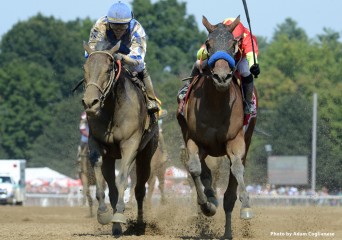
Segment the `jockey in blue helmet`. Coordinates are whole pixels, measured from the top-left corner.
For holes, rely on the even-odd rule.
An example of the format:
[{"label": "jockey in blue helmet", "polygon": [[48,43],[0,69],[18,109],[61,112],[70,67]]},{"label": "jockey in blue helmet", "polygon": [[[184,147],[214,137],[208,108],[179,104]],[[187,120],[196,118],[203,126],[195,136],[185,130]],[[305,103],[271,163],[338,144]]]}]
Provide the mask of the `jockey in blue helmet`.
[{"label": "jockey in blue helmet", "polygon": [[119,51],[118,56],[124,64],[126,59],[130,58],[130,63],[133,59],[137,63],[133,66],[127,66],[132,72],[136,72],[142,76],[146,89],[146,93],[148,98],[147,107],[149,113],[154,113],[159,111],[158,103],[157,103],[150,75],[148,74],[144,60],[147,46],[146,41],[147,36],[142,26],[134,17],[133,13],[128,5],[119,1],[111,6],[106,16],[102,17],[96,21],[90,32],[89,45],[94,50],[97,42],[105,40],[110,42],[114,45],[119,41],[121,41],[121,45]]}]

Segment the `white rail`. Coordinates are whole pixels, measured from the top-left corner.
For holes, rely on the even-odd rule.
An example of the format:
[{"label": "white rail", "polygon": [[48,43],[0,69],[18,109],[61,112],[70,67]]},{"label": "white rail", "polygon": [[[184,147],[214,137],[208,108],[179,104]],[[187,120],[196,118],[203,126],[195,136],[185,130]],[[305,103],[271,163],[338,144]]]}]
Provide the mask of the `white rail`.
[{"label": "white rail", "polygon": [[[333,206],[342,206],[342,196],[288,196],[278,195],[274,196],[264,195],[251,195],[250,197],[252,206]],[[27,193],[26,196],[26,200],[24,205],[29,206],[41,206],[45,207],[52,206],[82,206],[82,195],[80,194],[75,195],[67,194],[31,194]],[[181,196],[185,200],[191,197],[190,194],[187,196]],[[153,197],[157,200],[160,196],[156,193]]]}]

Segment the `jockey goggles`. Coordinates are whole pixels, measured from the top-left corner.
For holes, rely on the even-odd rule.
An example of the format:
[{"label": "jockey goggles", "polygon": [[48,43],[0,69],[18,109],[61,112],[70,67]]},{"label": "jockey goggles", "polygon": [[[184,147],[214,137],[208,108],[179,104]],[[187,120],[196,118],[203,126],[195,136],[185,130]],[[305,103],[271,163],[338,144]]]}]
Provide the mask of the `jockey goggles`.
[{"label": "jockey goggles", "polygon": [[122,30],[127,30],[128,28],[128,24],[121,24],[113,23],[109,23],[111,29],[116,30],[120,30],[124,31]]}]

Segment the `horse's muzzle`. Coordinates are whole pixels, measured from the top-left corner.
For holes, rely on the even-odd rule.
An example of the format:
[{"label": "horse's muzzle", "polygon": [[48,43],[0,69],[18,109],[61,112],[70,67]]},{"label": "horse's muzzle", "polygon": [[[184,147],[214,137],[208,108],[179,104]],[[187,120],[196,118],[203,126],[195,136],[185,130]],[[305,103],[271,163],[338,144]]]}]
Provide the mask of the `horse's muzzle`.
[{"label": "horse's muzzle", "polygon": [[232,75],[228,76],[228,74],[224,79],[215,77],[215,74],[213,77],[214,85],[217,90],[217,91],[222,92],[223,92],[227,90],[230,84],[232,79]]},{"label": "horse's muzzle", "polygon": [[100,99],[96,98],[85,98],[85,96],[82,100],[82,103],[86,113],[87,113],[88,116],[92,115],[96,115],[99,111],[101,106],[101,102]]}]

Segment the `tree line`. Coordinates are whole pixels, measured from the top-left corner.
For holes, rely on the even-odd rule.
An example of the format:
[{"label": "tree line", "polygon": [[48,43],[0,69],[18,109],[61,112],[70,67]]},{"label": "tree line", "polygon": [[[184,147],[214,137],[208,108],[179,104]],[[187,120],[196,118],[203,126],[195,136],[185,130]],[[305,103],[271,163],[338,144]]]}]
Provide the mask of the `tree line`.
[{"label": "tree line", "polygon": [[[71,91],[77,82],[82,79],[84,59],[83,41],[88,39],[90,29],[96,19],[77,19],[65,22],[55,18],[38,14],[25,21],[17,22],[2,38],[0,44],[0,158],[27,159],[29,167],[48,166],[71,176],[75,174],[74,165],[80,136],[78,128],[79,118],[82,111],[81,99],[82,89],[73,94]],[[246,169],[247,181],[253,183],[265,183],[267,175],[267,155],[265,145],[272,144],[272,155],[305,155],[311,158],[312,122],[312,93],[318,93],[317,168],[317,184],[338,190],[342,185],[342,137],[341,84],[341,64],[342,46],[339,33],[329,28],[322,29],[322,33],[313,39],[309,39],[304,29],[299,28],[293,19],[287,18],[285,22],[276,26],[272,39],[257,35],[260,50],[259,58],[262,73],[255,82],[259,95],[259,105],[257,129],[253,138]],[[193,15],[188,15],[186,11],[186,3],[172,0],[153,2],[145,0],[133,0],[132,5],[136,17],[144,27],[149,38],[146,62],[154,83],[157,96],[163,101],[163,107],[170,113],[163,121],[163,130],[173,165],[182,166],[178,159],[179,148],[182,143],[181,133],[175,117],[177,106],[176,95],[182,84],[181,79],[189,75],[196,56],[197,50],[206,39],[207,33],[200,31]]]}]

